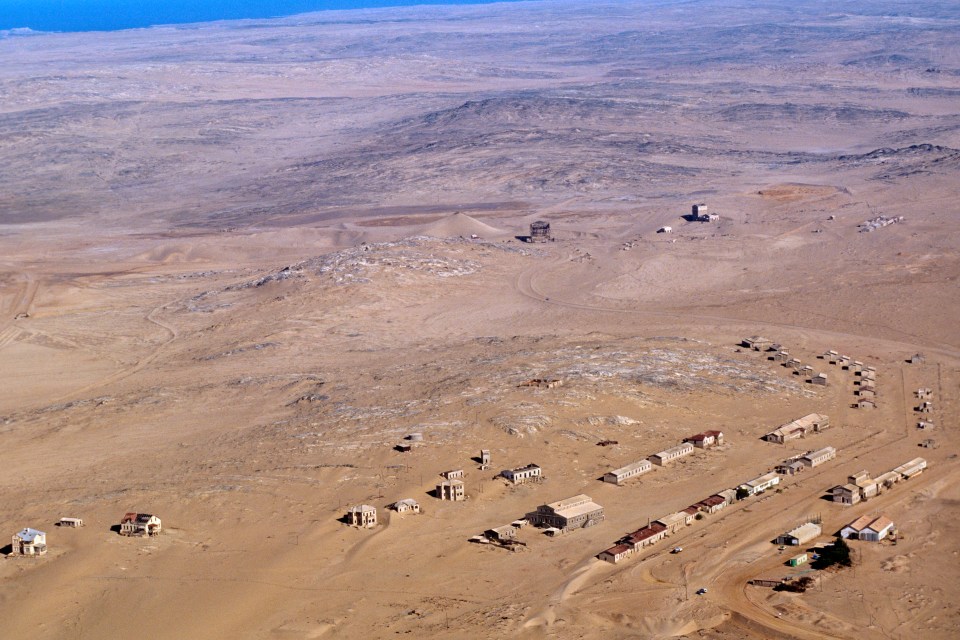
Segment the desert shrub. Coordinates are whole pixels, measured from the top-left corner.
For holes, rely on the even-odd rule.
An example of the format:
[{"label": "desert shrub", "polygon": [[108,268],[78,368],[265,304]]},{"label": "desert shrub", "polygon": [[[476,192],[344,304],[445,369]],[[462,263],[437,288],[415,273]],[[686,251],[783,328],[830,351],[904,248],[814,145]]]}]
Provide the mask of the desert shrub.
[{"label": "desert shrub", "polygon": [[843,567],[848,567],[852,566],[852,560],[849,546],[845,540],[838,535],[836,539],[832,545],[825,547],[820,551],[819,558],[813,562],[811,566],[816,569],[824,569],[836,565]]}]

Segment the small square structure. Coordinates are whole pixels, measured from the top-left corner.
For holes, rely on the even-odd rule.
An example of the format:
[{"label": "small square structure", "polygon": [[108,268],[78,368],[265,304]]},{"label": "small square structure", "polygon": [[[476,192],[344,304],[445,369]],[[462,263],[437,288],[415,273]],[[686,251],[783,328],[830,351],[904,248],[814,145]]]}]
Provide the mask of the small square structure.
[{"label": "small square structure", "polygon": [[398,501],[393,504],[394,510],[398,513],[408,513],[419,514],[421,509],[419,503],[415,500],[411,498],[406,498]]}]

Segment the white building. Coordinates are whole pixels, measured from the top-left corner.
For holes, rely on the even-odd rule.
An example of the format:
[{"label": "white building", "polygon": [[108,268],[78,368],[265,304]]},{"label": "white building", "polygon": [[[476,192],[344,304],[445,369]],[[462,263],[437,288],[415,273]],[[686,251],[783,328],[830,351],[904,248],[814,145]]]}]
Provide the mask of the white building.
[{"label": "white building", "polygon": [[759,494],[780,483],[780,477],[775,470],[740,485],[740,488],[745,489],[750,496]]},{"label": "white building", "polygon": [[650,471],[653,465],[650,461],[645,459],[625,466],[606,473],[603,477],[603,481],[619,485],[630,478],[638,476]]},{"label": "white building", "polygon": [[822,531],[821,526],[815,523],[808,522],[786,533],[780,535],[776,540],[777,544],[791,545],[795,546],[807,543],[821,535]]},{"label": "white building", "polygon": [[536,480],[540,479],[542,475],[542,471],[541,467],[533,463],[527,465],[519,468],[503,470],[500,475],[514,484],[522,483],[531,480]]},{"label": "white building", "polygon": [[835,458],[836,456],[836,450],[831,446],[829,446],[806,454],[799,459],[800,462],[812,468],[824,463]]},{"label": "white building", "polygon": [[887,537],[895,528],[894,522],[885,516],[876,516],[864,515],[843,528],[840,532],[841,537],[847,539],[854,539],[877,542]]},{"label": "white building", "polygon": [[684,456],[691,454],[695,448],[692,443],[686,442],[657,453],[647,459],[652,463],[659,466],[663,466],[672,462]]},{"label": "white building", "polygon": [[43,555],[47,552],[46,537],[46,533],[32,528],[26,528],[12,536],[11,554],[15,555],[38,556]]},{"label": "white building", "polygon": [[120,534],[126,536],[151,536],[158,535],[162,529],[162,524],[160,519],[156,516],[150,514],[136,513],[131,512],[125,514],[120,523]]}]

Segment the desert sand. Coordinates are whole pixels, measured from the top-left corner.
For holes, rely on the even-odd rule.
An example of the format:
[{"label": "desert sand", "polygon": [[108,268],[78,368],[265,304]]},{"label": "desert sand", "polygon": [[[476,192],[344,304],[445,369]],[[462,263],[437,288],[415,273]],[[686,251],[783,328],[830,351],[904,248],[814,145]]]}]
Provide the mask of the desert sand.
[{"label": "desert sand", "polygon": [[[0,637],[47,638],[605,638],[954,638],[960,635],[960,473],[956,459],[960,380],[960,197],[960,9],[945,2],[751,3],[548,2],[357,11],[125,31],[0,37],[0,527],[7,537],[29,526],[48,532],[46,556],[0,558]],[[747,580],[799,574],[770,540],[812,517],[822,520],[824,542],[844,525],[865,514],[887,514],[898,526],[897,543],[852,541],[854,568],[818,572],[817,588],[800,595],[747,585]],[[614,566],[595,556],[652,520],[770,471],[786,457],[835,446],[837,459],[782,480],[779,489],[725,507]],[[553,538],[524,526],[513,549],[468,542],[547,503],[584,493],[606,509],[603,523]],[[929,462],[926,472],[856,506],[834,504],[827,492],[863,468],[877,475],[920,455]],[[600,476],[709,429],[723,430],[726,442],[616,487]],[[855,409],[856,375],[816,357],[831,348],[876,368],[876,409]],[[739,342],[762,334],[830,379],[822,388]],[[759,439],[777,426],[813,411],[830,416],[831,429],[780,445]],[[157,514],[164,532],[153,538],[120,537],[114,529],[127,511]],[[430,494],[448,469],[464,469],[467,501],[442,502]],[[511,486],[497,472],[533,462],[543,467],[543,481]],[[378,508],[379,525],[363,530],[343,523],[348,508],[362,503]],[[524,243],[534,220],[550,222],[553,242]],[[387,507],[403,497],[418,500],[422,514],[398,514]],[[919,387],[932,389],[933,413],[915,413]],[[904,220],[867,233],[858,225],[879,216]],[[517,386],[533,377],[562,379],[555,389]],[[695,203],[706,203],[719,221],[692,221]],[[394,448],[413,432],[424,437],[409,453]],[[85,519],[79,530],[53,526],[63,516]],[[473,459],[489,448],[490,468]]]}]

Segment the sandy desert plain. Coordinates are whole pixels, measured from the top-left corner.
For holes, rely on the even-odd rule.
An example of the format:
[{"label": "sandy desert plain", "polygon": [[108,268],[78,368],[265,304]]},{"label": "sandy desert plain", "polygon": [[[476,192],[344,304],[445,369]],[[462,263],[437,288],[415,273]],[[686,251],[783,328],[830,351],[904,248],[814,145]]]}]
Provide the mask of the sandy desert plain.
[{"label": "sandy desert plain", "polygon": [[[355,11],[102,33],[6,35],[0,41],[0,526],[4,537],[30,526],[48,532],[45,557],[0,559],[0,635],[4,638],[711,638],[955,638],[960,636],[960,471],[957,461],[960,366],[960,5],[943,2],[716,2],[551,2]],[[823,542],[856,517],[886,513],[899,529],[896,541],[852,542],[854,567],[819,572],[815,588],[799,595],[746,584],[749,579],[801,575],[770,540],[813,516],[823,519]],[[787,457],[830,445],[838,457],[700,520],[615,565],[595,557],[635,528],[771,470]],[[550,502],[583,493],[606,508],[603,523],[554,538],[524,526],[513,549],[468,540]],[[920,455],[927,471],[860,505],[840,506],[824,496],[862,468],[877,475]],[[616,487],[599,477],[707,429],[723,430],[726,441]],[[855,409],[855,375],[816,357],[831,348],[876,368],[876,409]],[[823,388],[738,342],[762,334],[830,378]],[[760,440],[763,433],[811,411],[829,415],[831,429],[780,445]],[[158,514],[164,531],[154,538],[121,537],[114,529],[126,511]],[[443,470],[465,469],[466,501],[440,501],[430,495]],[[544,481],[511,486],[496,473],[532,461],[542,466]],[[349,506],[375,505],[380,524],[364,530],[341,522]],[[932,430],[919,430],[914,390],[932,389]],[[521,242],[535,219],[551,223],[553,243]],[[402,516],[386,508],[403,497],[418,500],[424,513]],[[720,220],[696,223],[685,216],[702,201]],[[904,221],[864,233],[858,225],[878,215]],[[552,390],[517,386],[530,378],[562,378]],[[424,437],[410,452],[394,449],[415,431]],[[65,516],[84,518],[82,529],[54,527]],[[479,450],[490,449],[493,467],[480,470]]]}]

